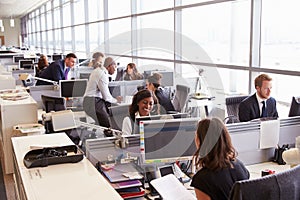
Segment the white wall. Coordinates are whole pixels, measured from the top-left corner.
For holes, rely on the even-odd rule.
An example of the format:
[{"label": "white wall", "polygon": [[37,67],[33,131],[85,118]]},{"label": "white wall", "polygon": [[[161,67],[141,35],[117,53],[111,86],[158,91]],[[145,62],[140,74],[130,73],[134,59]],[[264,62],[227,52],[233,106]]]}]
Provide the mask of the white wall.
[{"label": "white wall", "polygon": [[1,32],[1,29],[0,32],[0,36],[4,36],[5,40],[5,45],[6,47],[15,46],[20,46],[19,37],[20,33],[21,35],[20,28],[20,19],[15,19],[15,27],[10,27],[10,19],[3,19],[4,28],[4,32]]}]

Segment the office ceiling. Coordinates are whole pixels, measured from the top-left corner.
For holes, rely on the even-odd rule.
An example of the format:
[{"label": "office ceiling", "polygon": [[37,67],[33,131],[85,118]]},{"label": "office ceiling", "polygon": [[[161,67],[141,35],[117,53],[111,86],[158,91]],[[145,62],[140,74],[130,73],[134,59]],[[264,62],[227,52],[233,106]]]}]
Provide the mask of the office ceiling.
[{"label": "office ceiling", "polygon": [[21,17],[27,13],[38,7],[44,3],[48,1],[49,0],[0,0],[0,19],[16,18],[20,18]]}]

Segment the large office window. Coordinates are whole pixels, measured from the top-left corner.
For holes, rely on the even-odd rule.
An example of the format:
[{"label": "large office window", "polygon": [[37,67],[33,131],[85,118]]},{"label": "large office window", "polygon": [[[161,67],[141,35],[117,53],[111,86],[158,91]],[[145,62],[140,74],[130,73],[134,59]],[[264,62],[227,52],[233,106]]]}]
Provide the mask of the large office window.
[{"label": "large office window", "polygon": [[208,79],[207,83],[214,79],[219,84],[210,86],[220,93],[228,95],[245,94],[250,94],[255,91],[253,82],[255,77],[260,73],[269,73],[273,79],[273,88],[272,95],[278,100],[279,104],[289,104],[292,96],[300,95],[298,91],[289,89],[291,85],[300,84],[299,58],[300,40],[299,42],[300,26],[297,22],[300,15],[297,9],[300,5],[299,0],[224,0],[220,1],[202,0],[134,0],[51,0],[22,18],[22,35],[24,44],[49,53],[55,52],[64,53],[73,52],[83,57],[90,57],[94,51],[100,51],[117,59],[121,66],[125,66],[130,62],[135,62],[141,72],[150,68],[155,68],[175,71],[175,78],[180,82],[182,78],[191,78],[195,81],[186,81],[193,89],[202,67],[204,71],[201,78]]}]

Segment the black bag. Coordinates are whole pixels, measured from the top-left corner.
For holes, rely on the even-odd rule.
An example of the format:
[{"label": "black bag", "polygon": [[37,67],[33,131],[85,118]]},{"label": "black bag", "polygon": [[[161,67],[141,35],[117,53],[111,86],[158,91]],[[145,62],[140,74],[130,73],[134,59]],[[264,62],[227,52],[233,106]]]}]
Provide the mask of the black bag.
[{"label": "black bag", "polygon": [[287,163],[283,160],[282,155],[284,151],[289,149],[289,145],[288,144],[284,144],[284,145],[281,146],[283,147],[279,147],[279,146],[275,149],[273,161],[274,162],[278,163],[280,165],[284,165]]}]

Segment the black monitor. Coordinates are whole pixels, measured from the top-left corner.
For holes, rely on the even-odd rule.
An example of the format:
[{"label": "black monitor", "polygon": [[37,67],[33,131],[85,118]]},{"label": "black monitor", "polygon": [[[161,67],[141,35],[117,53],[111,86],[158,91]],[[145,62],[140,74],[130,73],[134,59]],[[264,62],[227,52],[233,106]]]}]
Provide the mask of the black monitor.
[{"label": "black monitor", "polygon": [[33,67],[34,61],[30,59],[28,60],[19,60],[19,68],[22,69],[33,69]]},{"label": "black monitor", "polygon": [[169,163],[177,161],[191,160],[196,150],[196,146],[194,141],[195,133],[199,119],[197,118],[186,118],[182,119],[156,120],[145,121],[141,122],[140,129],[140,147],[141,151],[142,163],[147,164]]},{"label": "black monitor", "polygon": [[47,113],[51,111],[57,111],[66,110],[66,103],[65,99],[66,98],[53,96],[41,95],[41,99],[43,104],[43,108]]},{"label": "black monitor", "polygon": [[289,112],[289,115],[287,116],[291,117],[296,116],[300,116],[300,97],[293,97],[292,100]]},{"label": "black monitor", "polygon": [[63,54],[53,54],[52,57],[52,61],[55,61],[63,59]]},{"label": "black monitor", "polygon": [[80,79],[89,79],[90,73],[91,72],[86,72],[88,73],[80,73],[79,76]]},{"label": "black monitor", "polygon": [[15,55],[17,56],[13,56],[13,62],[15,63],[19,63],[19,60],[24,60],[24,55]]},{"label": "black monitor", "polygon": [[69,98],[74,97],[83,97],[87,86],[87,79],[76,79],[74,80],[60,80],[59,82],[60,92],[60,96],[63,97]]}]

